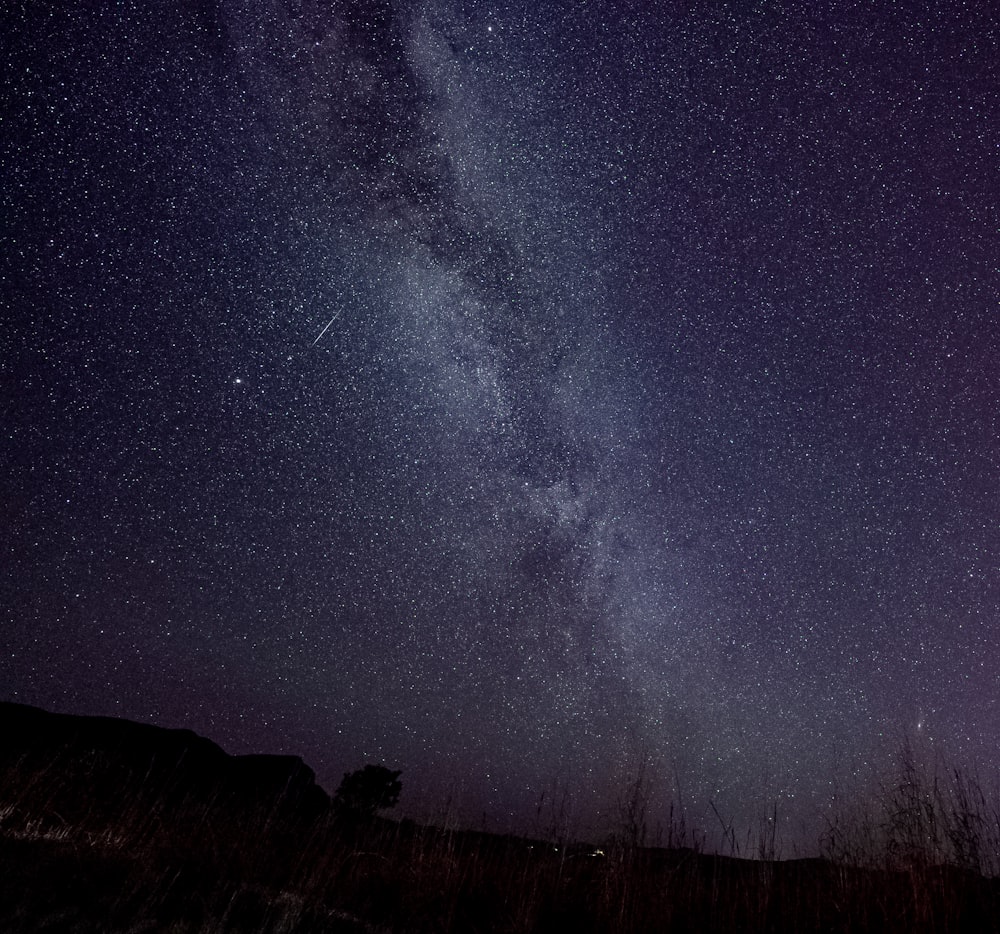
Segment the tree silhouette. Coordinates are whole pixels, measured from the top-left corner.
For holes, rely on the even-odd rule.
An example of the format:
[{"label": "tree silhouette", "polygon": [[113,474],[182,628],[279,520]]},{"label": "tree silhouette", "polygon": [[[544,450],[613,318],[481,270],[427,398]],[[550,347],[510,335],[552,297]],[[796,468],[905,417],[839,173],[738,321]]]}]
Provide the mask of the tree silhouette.
[{"label": "tree silhouette", "polygon": [[345,774],[333,798],[333,807],[336,814],[347,817],[371,817],[378,811],[394,807],[398,802],[401,789],[400,775],[402,770],[393,771],[382,765],[366,764],[363,769]]}]

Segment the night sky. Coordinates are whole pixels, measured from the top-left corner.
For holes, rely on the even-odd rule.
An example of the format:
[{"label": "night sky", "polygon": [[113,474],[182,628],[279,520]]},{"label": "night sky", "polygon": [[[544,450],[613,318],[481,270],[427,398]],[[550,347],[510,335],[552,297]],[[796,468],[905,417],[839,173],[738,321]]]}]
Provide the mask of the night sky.
[{"label": "night sky", "polygon": [[95,3],[15,0],[5,28],[0,321],[0,699],[194,729],[230,750],[300,754],[331,792],[344,772],[371,760],[404,770],[401,812],[530,831],[540,793],[566,784],[581,833],[613,826],[617,796],[644,756],[653,760],[661,803],[679,790],[692,818],[754,820],[775,802],[790,827],[813,827],[843,783],[870,781],[903,737],[970,769],[996,770],[1000,737],[1000,20],[979,4],[856,4],[241,0]]}]

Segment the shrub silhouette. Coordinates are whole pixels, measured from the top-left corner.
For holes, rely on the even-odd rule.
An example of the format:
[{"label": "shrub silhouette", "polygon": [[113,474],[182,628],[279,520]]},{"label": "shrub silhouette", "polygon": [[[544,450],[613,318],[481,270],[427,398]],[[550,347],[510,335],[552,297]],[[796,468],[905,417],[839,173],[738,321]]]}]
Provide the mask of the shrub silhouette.
[{"label": "shrub silhouette", "polygon": [[345,774],[335,794],[332,802],[335,813],[341,816],[360,817],[371,817],[378,811],[394,807],[398,802],[401,789],[400,775],[402,770],[393,771],[382,765],[366,764],[364,768]]}]

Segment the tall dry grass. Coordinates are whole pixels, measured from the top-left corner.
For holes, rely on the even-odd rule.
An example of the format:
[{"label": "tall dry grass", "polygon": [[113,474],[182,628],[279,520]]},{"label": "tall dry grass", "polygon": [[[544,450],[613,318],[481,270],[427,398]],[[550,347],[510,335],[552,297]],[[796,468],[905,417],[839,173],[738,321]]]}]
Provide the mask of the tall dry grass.
[{"label": "tall dry grass", "polygon": [[571,795],[559,788],[538,801],[535,835],[525,838],[462,830],[446,818],[439,827],[377,819],[347,822],[325,817],[307,822],[238,807],[232,801],[175,790],[168,801],[142,793],[90,796],[86,769],[72,771],[84,795],[67,786],[65,765],[9,767],[0,779],[0,928],[13,934],[44,930],[110,934],[144,931],[187,932],[478,932],[602,934],[606,932],[816,932],[1000,932],[1000,809],[996,792],[962,771],[924,768],[906,747],[872,799],[829,816],[821,840],[822,858],[781,860],[776,806],[751,831],[740,831],[718,811],[717,846],[708,847],[709,833],[692,827],[678,802],[664,816],[649,812],[655,775],[641,768],[622,789],[618,829],[598,846],[573,843]]}]

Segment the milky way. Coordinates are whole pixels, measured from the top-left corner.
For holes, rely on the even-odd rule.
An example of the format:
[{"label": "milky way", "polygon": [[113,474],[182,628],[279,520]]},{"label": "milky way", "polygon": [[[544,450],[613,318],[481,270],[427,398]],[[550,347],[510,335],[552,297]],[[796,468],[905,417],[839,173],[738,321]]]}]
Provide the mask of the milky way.
[{"label": "milky way", "polygon": [[816,827],[835,790],[884,768],[886,754],[907,735],[948,760],[990,770],[1000,738],[1000,535],[998,531],[998,73],[997,24],[986,14],[708,5],[657,13],[627,4],[339,3],[212,0],[196,4],[17,4],[6,83],[14,114],[4,134],[2,605],[0,696],[68,712],[109,714],[201,731],[230,750],[301,754],[327,786],[368,760],[403,769],[403,810],[429,817],[448,805],[467,822],[530,830],[540,793],[567,786],[582,833],[601,833],[616,822],[616,802],[643,760],[653,762],[659,806],[679,794],[694,818],[753,820],[777,800],[790,825]]}]

